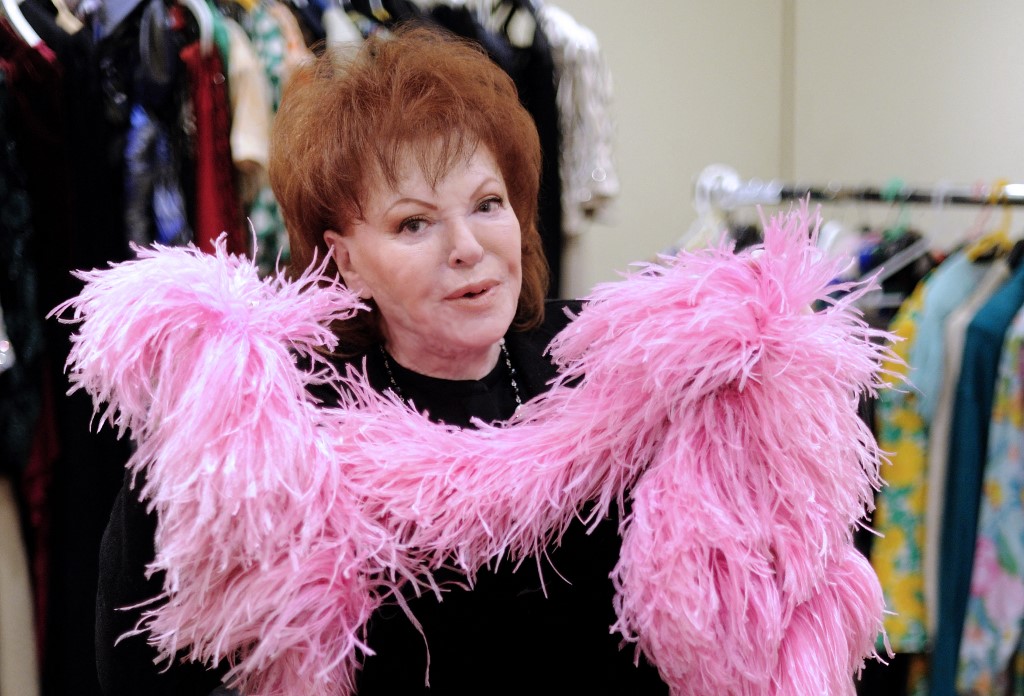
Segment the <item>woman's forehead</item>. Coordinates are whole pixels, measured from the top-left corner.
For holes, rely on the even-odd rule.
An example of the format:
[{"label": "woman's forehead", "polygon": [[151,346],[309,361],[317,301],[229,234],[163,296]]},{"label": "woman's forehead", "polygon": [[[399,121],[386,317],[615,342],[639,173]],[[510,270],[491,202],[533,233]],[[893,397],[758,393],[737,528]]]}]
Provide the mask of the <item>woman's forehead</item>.
[{"label": "woman's forehead", "polygon": [[453,171],[481,158],[490,166],[498,167],[495,157],[487,145],[476,140],[464,137],[446,143],[437,139],[408,142],[397,147],[387,156],[380,157],[374,166],[367,168],[364,192],[367,199],[382,190],[396,191],[410,183],[425,182],[431,189],[435,188]]},{"label": "woman's forehead", "polygon": [[483,148],[489,153],[490,149],[471,134],[452,133],[444,137],[420,138],[400,142],[388,151],[382,151],[377,160],[375,170],[371,176],[377,179],[377,184],[385,184],[393,186],[403,180],[422,177],[433,187],[455,168],[470,161],[479,149]]}]

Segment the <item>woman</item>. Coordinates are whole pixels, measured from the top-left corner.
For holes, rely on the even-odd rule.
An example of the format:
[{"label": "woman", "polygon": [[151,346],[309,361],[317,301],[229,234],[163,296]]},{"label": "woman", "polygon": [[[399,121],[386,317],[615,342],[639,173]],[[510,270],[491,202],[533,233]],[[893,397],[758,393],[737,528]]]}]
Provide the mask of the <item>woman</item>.
[{"label": "woman", "polygon": [[[874,498],[881,455],[856,408],[858,393],[880,387],[876,372],[885,349],[853,309],[864,285],[817,313],[800,309],[830,296],[840,263],[819,254],[806,210],[768,226],[757,256],[713,248],[595,289],[585,307],[543,302],[544,274],[534,221],[539,159],[536,135],[507,77],[472,46],[421,29],[369,41],[354,58],[327,54],[293,79],[275,125],[271,177],[293,240],[298,277],[266,281],[243,259],[185,249],[140,250],[137,260],[82,274],[86,289],[55,312],[73,310],[80,327],[69,358],[72,386],[87,390],[112,426],[133,431],[138,446],[103,543],[98,628],[100,671],[108,694],[209,694],[226,672],[203,664],[232,662],[237,680],[255,694],[666,693],[663,677],[677,694],[853,694],[852,677],[874,653],[885,605],[876,575],[853,544],[852,531]],[[323,360],[307,370],[295,359],[330,350],[339,376]],[[658,664],[657,672],[617,636],[622,632]],[[162,514],[156,527],[138,491]],[[614,504],[629,499],[629,517]]]},{"label": "woman", "polygon": [[[293,266],[300,271],[329,253],[331,266],[372,308],[335,327],[340,343],[334,361],[363,367],[376,390],[391,391],[440,423],[472,428],[474,419],[490,422],[509,419],[520,405],[545,390],[556,369],[545,356],[546,345],[567,322],[572,303],[544,301],[547,271],[535,222],[541,153],[534,124],[519,102],[511,80],[476,47],[428,29],[410,29],[367,41],[355,55],[326,54],[294,76],[275,121],[270,175],[289,230]],[[607,519],[588,534],[582,523],[575,524],[545,559],[516,568],[507,560],[478,575],[471,590],[459,572],[437,573],[441,599],[430,593],[387,602],[369,620],[366,641],[370,651],[355,678],[358,694],[558,693],[637,694],[668,693],[655,670],[612,633],[614,588],[609,576],[618,558],[617,519]],[[131,636],[114,647],[114,640],[137,623],[140,611],[118,611],[159,594],[161,577],[144,578],[144,565],[152,559],[154,522],[126,481],[103,541],[97,630],[100,676],[107,694],[208,694],[223,674],[191,663],[157,667],[143,636]]]},{"label": "woman", "polygon": [[[289,229],[296,269],[329,253],[344,282],[374,308],[338,328],[346,358],[366,367],[371,383],[380,391],[390,389],[438,422],[472,428],[471,420],[498,421],[510,418],[518,406],[543,391],[556,372],[543,350],[567,321],[567,302],[545,302],[547,270],[535,221],[541,156],[537,132],[510,79],[476,47],[422,28],[371,42],[345,65],[326,57],[296,78],[276,119],[270,175]],[[619,555],[616,520],[606,520],[592,535],[578,523],[544,562],[516,567],[507,562],[480,576],[471,591],[456,571],[449,574],[442,602],[430,594],[406,598],[423,634],[397,605],[387,606],[370,620],[367,643],[377,654],[367,658],[357,680],[358,694],[437,693],[668,693],[650,664],[634,665],[634,652],[608,629],[614,622],[610,574]]]}]

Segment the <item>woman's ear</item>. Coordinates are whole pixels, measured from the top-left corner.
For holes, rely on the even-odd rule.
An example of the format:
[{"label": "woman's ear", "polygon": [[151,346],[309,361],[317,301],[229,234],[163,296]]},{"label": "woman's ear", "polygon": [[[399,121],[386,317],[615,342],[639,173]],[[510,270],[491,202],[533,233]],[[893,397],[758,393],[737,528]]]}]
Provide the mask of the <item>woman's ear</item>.
[{"label": "woman's ear", "polygon": [[349,240],[334,230],[326,230],[323,235],[325,243],[330,250],[336,265],[346,286],[365,300],[372,299],[372,292],[367,288],[353,262],[349,246]]}]

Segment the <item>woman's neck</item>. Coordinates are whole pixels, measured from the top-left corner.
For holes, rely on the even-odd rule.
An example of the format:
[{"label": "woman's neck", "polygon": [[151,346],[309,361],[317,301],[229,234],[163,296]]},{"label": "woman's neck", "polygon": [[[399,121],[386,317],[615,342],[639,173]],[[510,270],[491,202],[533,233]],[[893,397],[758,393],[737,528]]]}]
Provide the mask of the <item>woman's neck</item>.
[{"label": "woman's neck", "polygon": [[393,360],[408,370],[434,378],[453,380],[479,380],[491,372],[496,366],[501,354],[500,341],[482,350],[420,351],[403,350],[402,346],[385,341],[384,347]]}]

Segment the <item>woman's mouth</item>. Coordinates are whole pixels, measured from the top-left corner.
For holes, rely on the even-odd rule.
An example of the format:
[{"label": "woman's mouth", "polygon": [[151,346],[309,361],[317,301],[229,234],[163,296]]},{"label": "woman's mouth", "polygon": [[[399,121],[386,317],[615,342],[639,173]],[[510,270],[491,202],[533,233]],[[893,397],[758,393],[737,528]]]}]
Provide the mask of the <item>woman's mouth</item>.
[{"label": "woman's mouth", "polygon": [[494,287],[494,283],[481,283],[462,287],[450,294],[446,299],[452,300],[473,299],[480,297],[488,293]]}]

